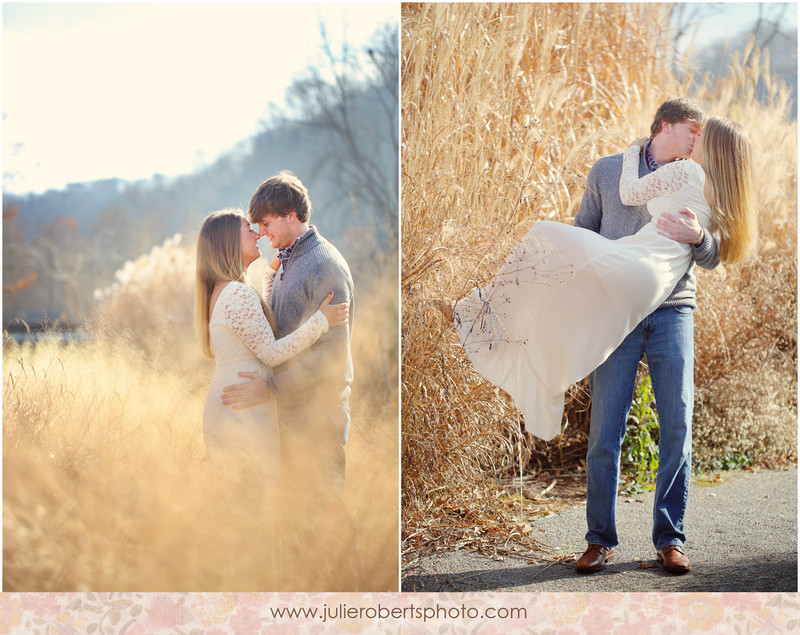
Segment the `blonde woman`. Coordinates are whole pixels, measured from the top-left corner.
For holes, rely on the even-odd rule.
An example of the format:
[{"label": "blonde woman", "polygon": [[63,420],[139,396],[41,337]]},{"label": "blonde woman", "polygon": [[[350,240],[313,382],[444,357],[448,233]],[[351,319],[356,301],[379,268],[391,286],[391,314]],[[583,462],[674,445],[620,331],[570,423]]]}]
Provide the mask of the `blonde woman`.
[{"label": "blonde woman", "polygon": [[623,153],[601,158],[593,165],[574,225],[544,221],[536,223],[490,283],[454,305],[442,304],[446,316],[451,317],[471,363],[485,378],[508,392],[524,415],[526,430],[548,441],[561,431],[564,391],[589,373],[592,396],[590,435],[587,453],[587,550],[575,566],[579,573],[599,572],[617,545],[615,517],[621,447],[640,361],[646,354],[661,426],[659,438],[660,458],[654,508],[653,543],[667,573],[687,573],[691,566],[684,552],[684,522],[691,468],[691,425],[693,398],[693,310],[695,306],[694,263],[709,269],[721,263],[737,263],[752,253],[758,236],[753,201],[751,145],[739,123],[712,117],[703,127],[705,115],[685,99],[665,101],[655,115],[650,139],[639,139]]},{"label": "blonde woman", "polygon": [[692,243],[679,242],[667,236],[664,228],[674,223],[679,210],[691,209],[697,225],[693,242],[698,246],[718,232],[720,261],[734,264],[749,255],[758,234],[753,209],[749,142],[738,123],[713,117],[692,147],[691,160],[676,160],[638,179],[640,156],[649,139],[639,139],[624,152],[619,189],[621,202],[627,206],[646,206],[651,218],[636,234],[610,241],[595,232],[557,222],[539,221],[515,249],[490,284],[453,305],[451,314],[458,334],[474,366],[488,379],[509,392],[525,416],[527,430],[548,441],[560,431],[564,390],[600,365],[638,323],[666,300],[692,261]]},{"label": "blonde woman", "polygon": [[275,320],[269,305],[269,294],[277,266],[276,257],[265,272],[263,300],[248,283],[246,269],[262,255],[257,243],[259,237],[239,210],[227,209],[211,213],[204,221],[198,235],[195,310],[196,329],[204,354],[216,360],[216,364],[203,415],[204,438],[209,456],[230,455],[220,451],[229,450],[249,453],[263,463],[262,467],[276,476],[280,461],[277,410],[274,398],[250,408],[235,409],[225,406],[221,398],[223,388],[238,380],[238,371],[254,372],[266,380],[271,374],[272,369],[310,346],[330,328],[348,323],[349,308],[347,304],[330,305],[333,292],[323,301],[318,311],[288,336],[276,340]]}]

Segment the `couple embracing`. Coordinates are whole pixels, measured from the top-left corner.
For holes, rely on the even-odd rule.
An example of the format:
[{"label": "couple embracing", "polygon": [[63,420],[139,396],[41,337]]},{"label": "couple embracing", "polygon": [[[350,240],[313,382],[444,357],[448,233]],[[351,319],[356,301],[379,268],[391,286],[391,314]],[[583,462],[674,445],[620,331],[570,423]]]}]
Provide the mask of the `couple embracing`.
[{"label": "couple embracing", "polygon": [[615,517],[621,450],[640,360],[646,357],[659,415],[659,462],[653,514],[652,541],[665,572],[684,574],[692,568],[685,550],[685,520],[691,472],[691,430],[693,399],[693,311],[696,306],[694,265],[712,269],[721,263],[739,263],[753,252],[757,238],[757,222],[754,208],[752,152],[747,135],[738,123],[719,117],[707,118],[701,109],[684,98],[666,100],[656,112],[648,138],[637,139],[623,152],[598,159],[590,171],[582,202],[573,225],[546,221],[536,222],[490,283],[455,303],[440,299],[436,304],[453,322],[472,365],[488,380],[507,391],[524,415],[526,430],[548,441],[560,433],[565,393],[571,384],[589,375],[592,401],[587,460],[587,548],[576,564],[577,573],[596,573],[611,559],[618,544]]},{"label": "couple embracing", "polygon": [[[246,218],[238,208],[212,212],[202,223],[197,242],[197,269],[195,303],[195,324],[204,354],[217,362],[203,413],[203,434],[210,463],[242,462],[229,468],[247,470],[256,489],[280,489],[292,503],[298,517],[326,517],[341,535],[330,538],[339,544],[346,541],[352,571],[360,572],[356,532],[342,497],[345,479],[345,445],[350,427],[349,396],[353,373],[350,344],[352,330],[353,282],[349,267],[339,251],[309,223],[312,207],[306,186],[290,171],[283,171],[263,182],[252,196]],[[265,271],[261,296],[249,285],[246,269],[262,255],[256,241],[265,236],[277,253]],[[324,536],[314,536],[322,561],[332,553]],[[326,587],[337,583],[329,578]]]}]

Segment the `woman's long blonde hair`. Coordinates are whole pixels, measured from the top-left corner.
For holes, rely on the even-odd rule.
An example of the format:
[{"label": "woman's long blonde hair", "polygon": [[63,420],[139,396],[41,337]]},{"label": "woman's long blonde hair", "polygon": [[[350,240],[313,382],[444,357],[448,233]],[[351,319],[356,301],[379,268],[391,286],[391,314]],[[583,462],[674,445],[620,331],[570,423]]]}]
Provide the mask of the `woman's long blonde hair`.
[{"label": "woman's long blonde hair", "polygon": [[705,167],[712,189],[712,228],[720,234],[720,255],[722,263],[729,264],[740,262],[753,253],[758,237],[758,230],[754,199],[752,152],[750,141],[741,125],[726,118],[711,117],[703,128],[702,138]]},{"label": "woman's long blonde hair", "polygon": [[[231,208],[212,212],[203,222],[198,236],[196,256],[195,317],[195,329],[205,357],[214,358],[209,336],[210,302],[215,284],[221,281],[229,282],[237,281],[249,284],[246,272],[241,256],[241,222],[244,217],[241,210]],[[270,307],[261,300],[262,308],[273,331],[277,335],[277,327],[274,315]]]}]

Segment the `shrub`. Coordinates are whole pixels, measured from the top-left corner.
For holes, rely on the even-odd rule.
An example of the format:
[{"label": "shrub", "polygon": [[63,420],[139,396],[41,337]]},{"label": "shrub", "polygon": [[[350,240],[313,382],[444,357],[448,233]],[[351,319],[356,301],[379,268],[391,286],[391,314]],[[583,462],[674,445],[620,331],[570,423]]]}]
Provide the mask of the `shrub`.
[{"label": "shrub", "polygon": [[622,493],[633,493],[654,488],[659,462],[659,449],[658,442],[659,424],[650,377],[645,375],[638,378],[621,450],[621,471]]}]

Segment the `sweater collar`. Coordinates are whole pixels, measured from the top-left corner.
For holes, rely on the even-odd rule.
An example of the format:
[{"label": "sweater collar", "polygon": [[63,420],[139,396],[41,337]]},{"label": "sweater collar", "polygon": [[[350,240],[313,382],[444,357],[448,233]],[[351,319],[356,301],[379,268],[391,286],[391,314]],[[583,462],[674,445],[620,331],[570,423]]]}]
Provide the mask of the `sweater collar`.
[{"label": "sweater collar", "polygon": [[314,225],[310,225],[308,230],[306,232],[296,239],[290,249],[294,252],[301,252],[314,241],[314,236],[318,235],[317,229]]},{"label": "sweater collar", "polygon": [[319,235],[315,226],[310,225],[308,230],[294,241],[291,246],[279,250],[279,258],[281,261],[281,279],[283,278],[283,274],[286,270],[292,259],[292,255],[301,254],[309,248],[315,242],[314,238]]}]

